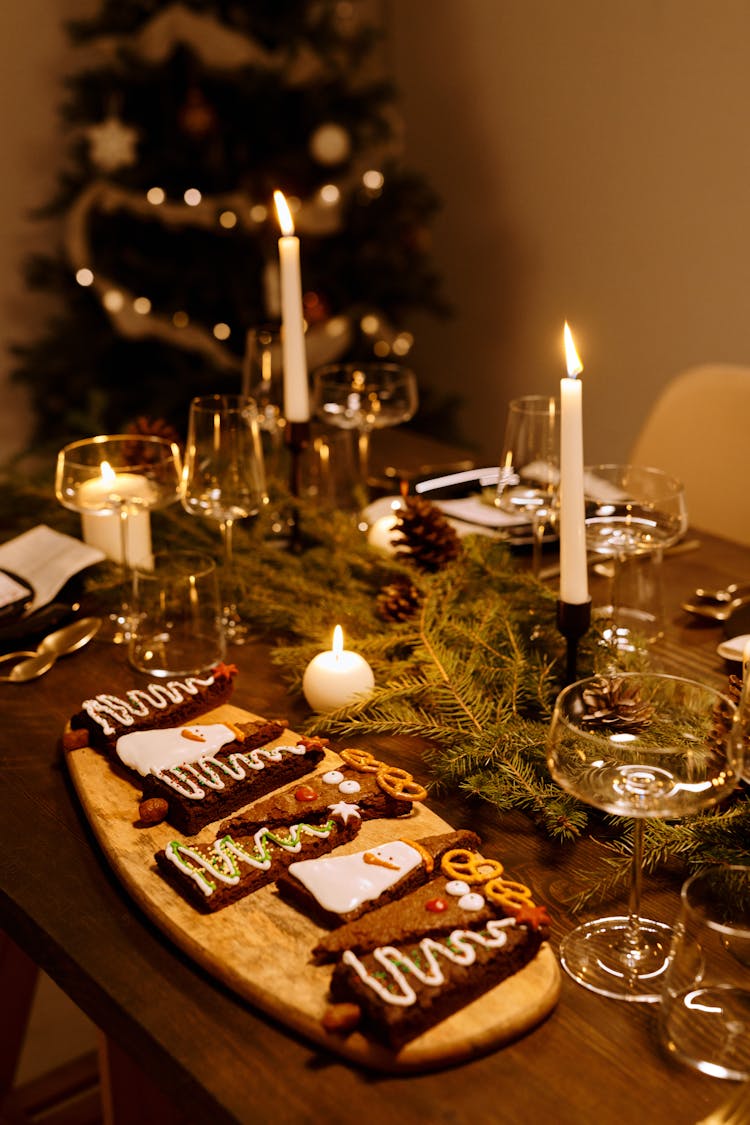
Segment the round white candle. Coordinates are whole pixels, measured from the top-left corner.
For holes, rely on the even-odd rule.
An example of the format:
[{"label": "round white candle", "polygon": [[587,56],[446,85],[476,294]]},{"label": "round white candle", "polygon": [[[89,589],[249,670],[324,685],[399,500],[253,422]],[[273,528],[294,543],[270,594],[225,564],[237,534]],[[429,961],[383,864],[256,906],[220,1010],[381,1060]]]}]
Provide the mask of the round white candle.
[{"label": "round white candle", "polygon": [[367,531],[367,538],[369,545],[391,555],[397,551],[397,545],[391,537],[398,524],[398,518],[394,512],[383,516],[374,521]]},{"label": "round white candle", "polygon": [[374,686],[374,675],[367,661],[359,654],[343,649],[343,633],[339,625],[334,629],[332,650],[318,654],[308,665],[303,676],[303,692],[308,703],[314,711],[325,713],[348,705],[369,694]]},{"label": "round white candle", "polygon": [[571,604],[582,604],[589,600],[585,522],[585,506],[583,468],[582,386],[578,376],[584,370],[575,349],[569,327],[566,322],[564,334],[568,375],[561,380],[560,493],[560,601]]},{"label": "round white candle", "polygon": [[[85,542],[100,549],[113,561],[149,567],[152,562],[150,515],[147,507],[139,507],[139,502],[148,505],[153,499],[153,488],[146,478],[136,474],[114,472],[106,461],[101,464],[99,476],[82,483],[76,493],[77,504],[83,510],[81,516],[83,538]],[[120,509],[124,504],[127,508],[125,548],[126,558],[122,558],[121,518]]]},{"label": "round white candle", "polygon": [[282,346],[283,366],[284,414],[287,422],[307,422],[310,416],[309,393],[304,331],[299,239],[294,236],[294,226],[286,200],[282,192],[274,191],[274,198],[282,234],[278,242],[281,277]]}]

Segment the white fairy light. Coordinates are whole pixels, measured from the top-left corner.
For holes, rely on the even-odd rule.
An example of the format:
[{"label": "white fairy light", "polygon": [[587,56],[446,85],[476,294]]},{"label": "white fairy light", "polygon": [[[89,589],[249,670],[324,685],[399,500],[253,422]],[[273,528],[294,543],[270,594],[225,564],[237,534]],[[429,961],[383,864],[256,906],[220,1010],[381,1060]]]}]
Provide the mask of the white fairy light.
[{"label": "white fairy light", "polygon": [[363,186],[371,191],[378,191],[383,187],[384,181],[384,175],[379,171],[371,169],[365,172],[362,177]]},{"label": "white fairy light", "polygon": [[201,203],[202,197],[201,192],[196,188],[190,188],[185,191],[183,198],[185,203],[189,206],[197,206]]},{"label": "white fairy light", "polygon": [[404,356],[411,350],[414,340],[413,336],[409,333],[404,332],[398,334],[395,338],[392,344],[392,350],[395,355]]},{"label": "white fairy light", "polygon": [[102,302],[104,306],[109,312],[116,313],[121,311],[124,306],[125,300],[123,293],[119,290],[115,289],[109,289],[102,295]]},{"label": "white fairy light", "polygon": [[94,281],[94,275],[91,269],[85,268],[80,268],[75,275],[76,281],[83,287],[87,287],[92,285]]},{"label": "white fairy light", "polygon": [[329,205],[333,205],[339,202],[341,193],[338,187],[334,184],[324,184],[320,189],[319,194],[322,202]]},{"label": "white fairy light", "polygon": [[262,204],[255,204],[250,208],[249,215],[251,220],[256,223],[263,223],[267,217],[268,212],[266,206]]},{"label": "white fairy light", "polygon": [[374,335],[379,330],[380,324],[379,318],[373,314],[367,314],[361,318],[360,323],[361,330],[367,335]]},{"label": "white fairy light", "polygon": [[151,204],[157,206],[165,202],[166,194],[163,188],[156,186],[149,189],[146,194],[147,201]]},{"label": "white fairy light", "polygon": [[172,317],[172,322],[175,327],[180,328],[188,327],[189,322],[189,316],[184,310],[177,310]]},{"label": "white fairy light", "polygon": [[212,332],[215,338],[219,340],[227,340],[231,334],[231,331],[229,327],[226,323],[221,322],[214,325]]},{"label": "white fairy light", "polygon": [[219,216],[219,224],[225,229],[232,229],[237,225],[238,219],[236,213],[230,210],[225,210]]},{"label": "white fairy light", "polygon": [[140,315],[146,315],[150,313],[152,306],[151,301],[146,297],[142,296],[140,297],[136,297],[133,302],[133,308],[136,313]]}]

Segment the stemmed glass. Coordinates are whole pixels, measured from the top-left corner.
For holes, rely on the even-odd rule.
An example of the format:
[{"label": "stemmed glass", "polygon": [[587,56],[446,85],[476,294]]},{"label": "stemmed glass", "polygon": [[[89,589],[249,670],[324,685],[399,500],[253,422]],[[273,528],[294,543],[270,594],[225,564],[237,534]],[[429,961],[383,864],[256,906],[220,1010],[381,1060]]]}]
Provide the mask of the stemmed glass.
[{"label": "stemmed glass", "polygon": [[513,515],[526,515],[531,521],[533,538],[532,555],[532,568],[535,575],[540,573],[543,537],[551,519],[559,480],[559,451],[558,408],[555,398],[539,395],[530,395],[512,399],[509,404],[502,450],[495,504],[500,510]]},{"label": "stemmed glass", "polygon": [[649,554],[659,560],[663,549],[671,545],[686,532],[687,514],[683,485],[680,481],[659,469],[632,465],[603,464],[586,468],[586,538],[589,551],[613,558],[614,569],[611,604],[598,612],[610,619],[603,635],[614,655],[634,649],[636,636],[643,633],[642,615],[638,607],[624,605],[621,591],[627,576],[626,566],[637,565],[638,558]]},{"label": "stemmed glass", "polygon": [[[178,499],[181,465],[179,446],[165,438],[153,435],[118,434],[82,439],[67,445],[58,453],[54,494],[62,505],[85,516],[102,517],[115,516],[118,522],[119,542],[119,559],[123,568],[123,586],[126,573],[134,566],[145,561],[138,553],[144,549],[144,543],[137,547],[133,530],[136,516],[168,505]],[[100,635],[117,643],[123,643],[129,639],[130,610],[123,591],[122,605],[118,611],[111,614]]]},{"label": "stemmed glass", "polygon": [[622,673],[579,681],[565,688],[556,699],[547,745],[547,762],[551,775],[563,789],[584,802],[613,815],[634,818],[630,898],[627,916],[599,918],[575,928],[560,944],[561,965],[579,984],[601,995],[631,1001],[657,1001],[660,995],[660,977],[667,966],[671,936],[670,927],[640,916],[644,818],[681,818],[715,805],[737,785],[742,771],[743,743],[740,713],[731,700],[713,688],[685,678],[656,673]]},{"label": "stemmed glass", "polygon": [[362,364],[353,363],[328,365],[313,371],[312,408],[320,420],[341,429],[358,431],[358,454],[359,486],[364,500],[367,496],[370,436],[373,430],[397,425],[412,418],[417,409],[418,397],[416,378],[411,370],[398,364],[370,362]]},{"label": "stemmed glass", "polygon": [[221,531],[224,555],[224,627],[227,641],[239,644],[248,639],[247,627],[240,620],[236,604],[237,586],[233,554],[233,529],[237,520],[257,515],[266,500],[266,487],[258,411],[252,398],[234,395],[197,396],[191,403],[180,500],[188,514],[200,516],[218,523]]}]

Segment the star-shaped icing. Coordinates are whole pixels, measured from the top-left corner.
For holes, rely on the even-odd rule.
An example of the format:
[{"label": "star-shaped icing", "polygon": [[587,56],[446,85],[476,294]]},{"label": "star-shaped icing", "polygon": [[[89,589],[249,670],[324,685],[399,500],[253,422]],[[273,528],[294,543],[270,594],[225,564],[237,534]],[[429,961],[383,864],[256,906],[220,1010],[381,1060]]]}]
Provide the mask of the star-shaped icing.
[{"label": "star-shaped icing", "polygon": [[532,930],[537,930],[541,925],[550,924],[551,920],[545,906],[530,905],[521,906],[518,910],[513,912],[513,915],[517,924],[527,924]]},{"label": "star-shaped icing", "polygon": [[119,168],[133,165],[136,161],[136,147],[138,139],[138,131],[114,116],[110,116],[98,124],[88,127],[85,131],[91,147],[90,156],[92,163],[105,172],[115,171]]},{"label": "star-shaped icing", "polygon": [[339,816],[345,825],[350,817],[355,817],[361,819],[360,807],[356,804],[341,801],[327,806],[333,816]]}]

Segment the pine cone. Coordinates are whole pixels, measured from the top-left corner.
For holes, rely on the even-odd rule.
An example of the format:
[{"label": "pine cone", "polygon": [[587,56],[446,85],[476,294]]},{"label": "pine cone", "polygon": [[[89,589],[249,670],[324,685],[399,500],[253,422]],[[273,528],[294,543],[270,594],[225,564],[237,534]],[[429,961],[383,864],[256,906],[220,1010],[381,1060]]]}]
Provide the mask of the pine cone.
[{"label": "pine cone", "polygon": [[397,549],[395,553],[397,558],[409,558],[422,569],[431,572],[439,570],[441,566],[457,557],[460,552],[460,544],[457,534],[445,517],[433,504],[423,498],[407,496],[404,501],[404,506],[396,510],[397,523],[392,534],[392,542]]},{"label": "pine cone", "polygon": [[594,685],[583,692],[584,713],[581,723],[593,727],[599,726],[615,730],[626,730],[635,732],[648,726],[654,714],[654,708],[642,700],[637,687],[629,686],[625,680],[616,676],[609,678],[601,676],[596,678]]},{"label": "pine cone", "polygon": [[134,435],[133,443],[126,443],[123,449],[124,455],[131,464],[147,464],[151,461],[156,459],[156,452],[152,443],[137,441],[138,436],[161,437],[182,447],[182,443],[178,434],[174,427],[164,419],[151,419],[145,416],[140,416],[126,428],[125,433]]},{"label": "pine cone", "polygon": [[406,577],[399,577],[381,589],[376,600],[377,612],[383,619],[398,622],[406,620],[413,616],[418,610],[421,600],[421,595],[417,588]]}]

